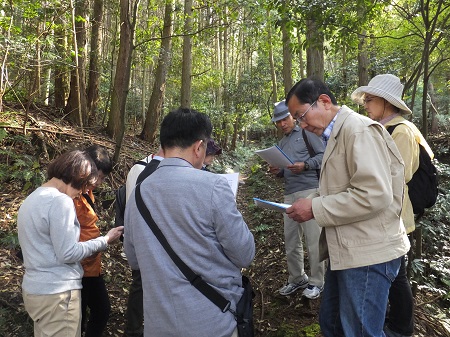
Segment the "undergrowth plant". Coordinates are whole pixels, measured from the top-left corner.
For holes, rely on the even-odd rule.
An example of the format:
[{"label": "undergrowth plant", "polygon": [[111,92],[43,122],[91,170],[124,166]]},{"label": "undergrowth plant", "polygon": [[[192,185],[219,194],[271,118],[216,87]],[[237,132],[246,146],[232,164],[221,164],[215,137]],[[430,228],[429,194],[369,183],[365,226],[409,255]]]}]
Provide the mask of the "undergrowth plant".
[{"label": "undergrowth plant", "polygon": [[422,248],[423,246],[422,258],[414,259],[411,264],[412,272],[412,280],[418,284],[420,288],[426,288],[431,291],[443,295],[444,300],[449,301],[450,295],[450,260],[448,257],[450,254],[450,238],[448,234],[450,231],[450,224],[448,218],[448,211],[450,208],[450,194],[448,194],[450,187],[450,166],[441,163],[437,163],[437,167],[439,175],[439,195],[436,204],[426,212],[425,216],[416,223],[416,228],[420,228],[422,232]]},{"label": "undergrowth plant", "polygon": [[32,146],[29,137],[22,135],[9,135],[1,132],[0,139],[0,144],[4,145],[0,149],[0,184],[15,184],[15,187],[25,192],[32,190],[41,185],[45,180],[45,174],[44,174],[38,158],[18,151],[19,148],[26,148]]}]

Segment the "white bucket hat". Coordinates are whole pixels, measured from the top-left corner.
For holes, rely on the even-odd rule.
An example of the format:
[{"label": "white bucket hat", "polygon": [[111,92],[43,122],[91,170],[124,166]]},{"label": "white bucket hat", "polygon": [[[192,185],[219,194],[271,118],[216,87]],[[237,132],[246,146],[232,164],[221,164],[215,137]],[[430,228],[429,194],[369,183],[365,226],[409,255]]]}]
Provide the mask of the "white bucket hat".
[{"label": "white bucket hat", "polygon": [[283,100],[279,102],[274,104],[275,106],[273,115],[272,122],[276,122],[285,118],[290,115],[288,108],[285,103],[285,100]]},{"label": "white bucket hat", "polygon": [[362,86],[356,89],[351,95],[351,99],[358,104],[363,105],[364,103],[364,98],[365,94],[371,94],[383,98],[396,107],[399,108],[402,114],[411,114],[412,112],[401,98],[403,90],[403,84],[401,84],[400,80],[397,76],[390,74],[384,74],[375,76],[371,79],[367,86]]}]

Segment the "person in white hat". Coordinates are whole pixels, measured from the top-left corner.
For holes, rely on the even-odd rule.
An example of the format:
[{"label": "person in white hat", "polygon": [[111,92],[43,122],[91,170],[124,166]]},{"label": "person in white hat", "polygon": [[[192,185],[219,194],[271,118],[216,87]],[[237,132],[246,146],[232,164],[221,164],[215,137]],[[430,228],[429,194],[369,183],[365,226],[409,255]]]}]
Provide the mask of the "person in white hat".
[{"label": "person in white hat", "polygon": [[[420,132],[414,124],[406,120],[404,116],[412,113],[402,99],[403,86],[398,77],[391,74],[381,74],[371,79],[368,85],[359,87],[352,93],[351,97],[354,102],[363,105],[369,117],[374,120],[379,122],[387,129],[392,126],[396,126],[391,134],[405,164],[405,182],[408,183],[419,166],[419,142],[429,153],[433,159],[433,153]],[[390,288],[389,299],[390,308],[385,329],[388,337],[395,337],[412,336],[414,327],[413,318],[413,298],[410,285],[407,276],[405,262],[405,257],[403,257],[398,275]],[[408,186],[405,184],[405,189],[401,216],[407,233],[411,233],[415,228],[415,222],[413,208],[408,193]]]},{"label": "person in white hat", "polygon": [[[294,163],[286,168],[270,167],[271,173],[284,178],[285,185],[284,194],[284,200],[285,204],[291,204],[296,200],[316,192],[318,187],[318,175],[316,170],[320,168],[324,151],[324,146],[320,138],[311,132],[303,131],[296,125],[295,121],[289,112],[284,100],[275,104],[274,112],[272,120],[285,136],[279,142],[279,146]],[[278,290],[281,295],[290,295],[300,289],[304,289],[302,295],[311,299],[318,298],[323,289],[325,265],[320,261],[319,250],[319,239],[321,230],[315,219],[299,223],[284,214],[284,232],[288,271],[289,275],[287,283]],[[310,268],[310,278],[305,272],[304,257],[302,240],[304,234]],[[314,156],[309,155],[307,140],[314,152]]]}]

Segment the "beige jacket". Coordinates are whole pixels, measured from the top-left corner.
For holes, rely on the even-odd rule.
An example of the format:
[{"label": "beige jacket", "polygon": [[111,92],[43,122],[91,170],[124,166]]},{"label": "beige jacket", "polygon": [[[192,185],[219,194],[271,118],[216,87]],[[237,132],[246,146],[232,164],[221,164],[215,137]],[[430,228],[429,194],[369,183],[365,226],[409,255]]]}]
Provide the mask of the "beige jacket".
[{"label": "beige jacket", "polygon": [[387,262],[406,254],[410,246],[400,215],[404,188],[404,165],[400,154],[393,140],[381,124],[356,113],[343,105],[335,123],[323,157],[318,196],[312,199],[313,214],[319,225],[324,228],[320,241],[320,251],[322,259],[329,257],[331,270],[341,270]]}]

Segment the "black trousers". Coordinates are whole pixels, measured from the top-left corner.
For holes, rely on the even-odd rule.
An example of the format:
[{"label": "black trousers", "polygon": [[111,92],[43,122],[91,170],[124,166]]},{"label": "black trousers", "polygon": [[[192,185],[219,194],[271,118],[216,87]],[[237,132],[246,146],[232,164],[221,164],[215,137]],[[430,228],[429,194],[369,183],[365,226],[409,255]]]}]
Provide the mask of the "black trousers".
[{"label": "black trousers", "polygon": [[125,333],[124,336],[129,337],[139,337],[143,336],[143,293],[141,275],[140,270],[132,270],[132,282],[130,286],[129,295],[127,304]]},{"label": "black trousers", "polygon": [[403,256],[401,260],[400,270],[396,278],[392,284],[389,293],[389,311],[387,317],[387,326],[392,331],[406,336],[410,336],[413,334],[414,326],[414,311],[412,290],[408,279],[406,269],[405,256]]},{"label": "black trousers", "polygon": [[[81,292],[82,306],[82,328],[85,337],[101,337],[108,321],[111,308],[106,286],[102,276],[96,277],[83,277],[82,282],[83,288]],[[89,308],[89,316],[87,313],[87,308]]]}]

